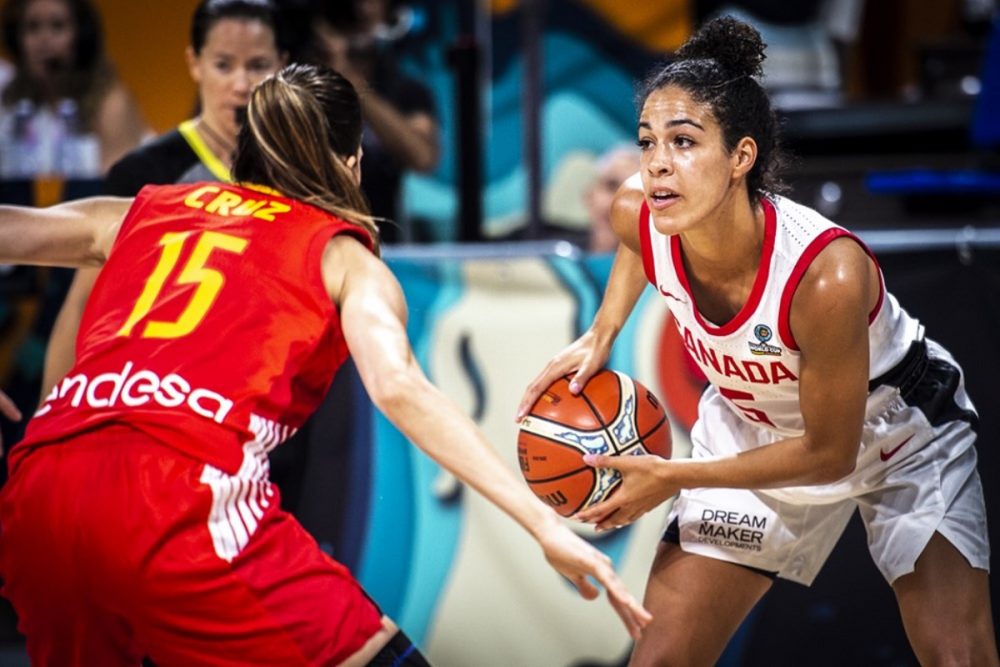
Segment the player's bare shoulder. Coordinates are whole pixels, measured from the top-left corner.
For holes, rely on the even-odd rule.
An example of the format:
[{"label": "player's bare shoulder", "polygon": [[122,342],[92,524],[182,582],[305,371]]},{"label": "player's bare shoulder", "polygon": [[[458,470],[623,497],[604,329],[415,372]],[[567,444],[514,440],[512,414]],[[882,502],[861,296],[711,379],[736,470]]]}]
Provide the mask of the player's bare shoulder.
[{"label": "player's bare shoulder", "polygon": [[846,340],[847,336],[840,328],[855,325],[856,332],[867,332],[868,316],[875,308],[880,298],[881,280],[874,262],[857,240],[846,236],[834,240],[818,254],[807,269],[794,294],[789,315],[791,329],[801,349],[806,352],[805,339],[824,340],[824,336],[840,331],[837,337]]},{"label": "player's bare shoulder", "polygon": [[640,244],[638,223],[644,197],[641,175],[637,172],[624,181],[616,193],[611,207],[611,218],[612,226],[619,239],[635,252],[640,252]]},{"label": "player's bare shoulder", "polygon": [[880,279],[876,265],[863,246],[855,238],[843,237],[834,240],[818,254],[808,268],[796,293],[797,298],[801,292],[803,298],[794,300],[807,303],[817,300],[824,301],[832,299],[849,297],[859,299],[868,310],[872,309],[879,297]]}]

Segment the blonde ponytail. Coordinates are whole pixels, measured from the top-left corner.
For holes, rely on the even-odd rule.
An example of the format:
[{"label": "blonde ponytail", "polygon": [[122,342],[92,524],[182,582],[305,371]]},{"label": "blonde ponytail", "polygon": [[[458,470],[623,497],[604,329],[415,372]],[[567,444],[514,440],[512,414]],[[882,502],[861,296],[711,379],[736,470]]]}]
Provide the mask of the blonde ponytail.
[{"label": "blonde ponytail", "polygon": [[240,131],[232,175],[238,182],[253,182],[272,187],[290,197],[318,207],[343,220],[361,227],[371,236],[377,254],[379,247],[378,229],[367,202],[346,160],[358,152],[361,136],[360,103],[352,86],[343,76],[328,68],[310,65],[291,65],[263,81],[253,92],[247,111],[246,121]]}]

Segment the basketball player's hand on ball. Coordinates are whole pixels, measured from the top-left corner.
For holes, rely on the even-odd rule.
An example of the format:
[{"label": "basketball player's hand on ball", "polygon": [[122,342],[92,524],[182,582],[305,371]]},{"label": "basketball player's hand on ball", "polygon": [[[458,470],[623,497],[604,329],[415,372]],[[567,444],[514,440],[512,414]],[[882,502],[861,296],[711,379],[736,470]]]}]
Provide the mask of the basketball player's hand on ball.
[{"label": "basketball player's hand on ball", "polygon": [[619,528],[630,524],[677,493],[679,489],[670,483],[666,475],[673,463],[660,457],[648,455],[624,456],[610,456],[589,454],[583,457],[584,462],[593,467],[617,469],[622,475],[621,486],[608,498],[577,513],[573,518],[586,523],[595,523],[598,531]]},{"label": "basketball player's hand on ball", "polygon": [[605,588],[610,602],[624,623],[632,639],[639,639],[641,632],[652,620],[652,616],[630,593],[614,571],[610,558],[575,534],[561,522],[553,522],[537,536],[548,561],[559,573],[571,581],[585,599],[592,600],[599,596],[599,591],[588,577],[593,577]]},{"label": "basketball player's hand on ball", "polygon": [[574,373],[570,383],[570,391],[574,394],[579,394],[593,375],[603,368],[609,356],[613,339],[605,339],[591,329],[555,356],[528,386],[517,409],[516,421],[521,421],[545,390],[558,378]]},{"label": "basketball player's hand on ball", "polygon": [[[22,416],[21,412],[10,398],[2,391],[0,391],[0,414],[13,421],[17,422],[21,420]],[[0,456],[4,452],[2,438],[0,438]]]}]

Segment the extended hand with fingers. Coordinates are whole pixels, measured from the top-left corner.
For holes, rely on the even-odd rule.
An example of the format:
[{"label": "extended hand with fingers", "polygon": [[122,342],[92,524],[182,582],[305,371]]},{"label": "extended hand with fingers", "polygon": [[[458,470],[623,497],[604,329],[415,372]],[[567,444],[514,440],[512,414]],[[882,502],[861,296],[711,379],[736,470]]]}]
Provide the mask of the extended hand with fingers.
[{"label": "extended hand with fingers", "polygon": [[549,563],[559,572],[571,581],[585,599],[592,600],[599,595],[598,589],[589,578],[593,577],[606,589],[609,601],[624,623],[629,634],[634,639],[639,639],[641,632],[652,620],[652,616],[630,593],[614,571],[610,558],[586,542],[561,523],[553,523],[539,539]]},{"label": "extended hand with fingers", "polygon": [[680,489],[671,483],[669,476],[670,468],[675,464],[658,456],[644,455],[614,457],[589,454],[583,457],[584,462],[593,467],[617,469],[622,475],[622,485],[607,499],[576,514],[573,518],[586,523],[595,523],[598,531],[623,527],[632,523],[677,493]]}]

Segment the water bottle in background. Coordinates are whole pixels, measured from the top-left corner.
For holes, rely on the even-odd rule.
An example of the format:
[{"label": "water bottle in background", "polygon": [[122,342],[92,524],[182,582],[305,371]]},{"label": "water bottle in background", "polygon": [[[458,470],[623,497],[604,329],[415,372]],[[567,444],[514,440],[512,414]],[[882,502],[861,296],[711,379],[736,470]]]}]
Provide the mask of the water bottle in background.
[{"label": "water bottle in background", "polygon": [[99,147],[95,136],[85,131],[77,102],[71,99],[63,99],[57,104],[56,111],[62,130],[61,136],[56,148],[56,171],[65,178],[93,178],[99,175]]},{"label": "water bottle in background", "polygon": [[17,102],[11,112],[5,115],[0,124],[0,140],[2,144],[0,151],[0,178],[9,179],[19,179],[30,178],[36,173],[37,141],[31,122],[36,110],[34,105],[29,99],[22,99]]},{"label": "water bottle in background", "polygon": [[55,171],[60,174],[67,177],[74,177],[80,169],[80,159],[78,145],[78,137],[81,133],[78,103],[71,99],[63,99],[56,105],[56,113],[61,129],[60,137],[55,147],[56,152]]}]

